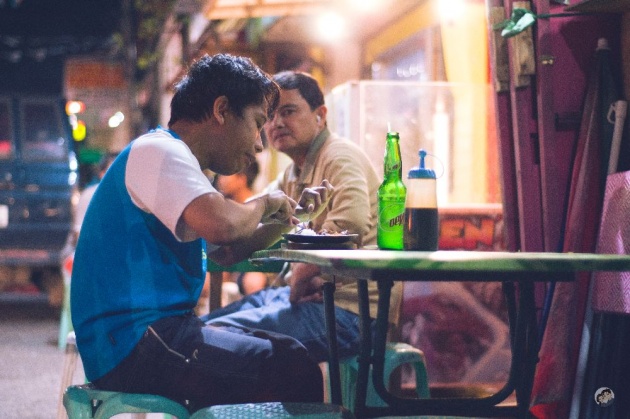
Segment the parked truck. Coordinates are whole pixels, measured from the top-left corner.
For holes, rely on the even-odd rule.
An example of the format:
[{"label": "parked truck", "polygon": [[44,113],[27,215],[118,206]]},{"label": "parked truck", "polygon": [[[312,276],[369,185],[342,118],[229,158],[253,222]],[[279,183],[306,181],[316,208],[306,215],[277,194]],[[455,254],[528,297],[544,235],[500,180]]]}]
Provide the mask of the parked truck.
[{"label": "parked truck", "polygon": [[60,273],[60,267],[64,258],[72,252],[71,231],[73,216],[73,206],[77,199],[77,183],[78,167],[73,145],[72,135],[63,99],[56,95],[33,95],[0,93],[0,294],[5,296],[29,294],[46,296],[52,306],[60,305],[63,297],[63,283]]}]

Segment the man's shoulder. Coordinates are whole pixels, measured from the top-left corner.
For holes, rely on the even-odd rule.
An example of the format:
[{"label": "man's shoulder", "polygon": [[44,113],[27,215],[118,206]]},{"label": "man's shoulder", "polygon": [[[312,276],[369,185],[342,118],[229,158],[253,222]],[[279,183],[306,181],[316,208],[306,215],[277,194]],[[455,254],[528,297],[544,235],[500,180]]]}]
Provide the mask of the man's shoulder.
[{"label": "man's shoulder", "polygon": [[140,136],[134,140],[131,144],[131,148],[147,147],[166,148],[179,145],[183,145],[183,142],[179,141],[169,134],[162,130],[153,130]]},{"label": "man's shoulder", "polygon": [[344,150],[361,150],[358,144],[345,137],[340,136],[332,132],[323,146],[323,149]]},{"label": "man's shoulder", "polygon": [[130,145],[130,160],[135,160],[139,158],[145,162],[153,158],[162,159],[171,156],[177,156],[182,158],[189,157],[191,153],[186,144],[163,131],[152,131],[135,139]]},{"label": "man's shoulder", "polygon": [[354,159],[362,159],[369,160],[368,156],[362,148],[358,144],[347,138],[335,134],[331,134],[327,141],[324,144],[320,153],[334,159],[346,156],[352,157]]}]

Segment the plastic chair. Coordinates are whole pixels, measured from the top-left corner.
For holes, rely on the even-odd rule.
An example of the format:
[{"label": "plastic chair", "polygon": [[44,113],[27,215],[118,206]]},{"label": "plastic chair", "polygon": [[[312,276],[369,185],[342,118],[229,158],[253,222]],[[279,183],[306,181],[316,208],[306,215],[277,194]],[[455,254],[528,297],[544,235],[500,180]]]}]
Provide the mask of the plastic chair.
[{"label": "plastic chair", "polygon": [[181,419],[188,419],[190,415],[187,409],[177,402],[161,396],[146,394],[136,394],[97,390],[90,384],[74,385],[67,388],[64,394],[63,403],[70,419],[107,419],[122,413],[165,413]]},{"label": "plastic chair", "polygon": [[[389,386],[389,379],[394,370],[400,366],[405,364],[409,364],[415,369],[416,383],[416,393],[419,398],[430,398],[428,379],[424,355],[422,351],[406,343],[396,342],[389,342],[386,347],[384,370],[384,377],[387,389]],[[343,406],[353,411],[356,398],[356,389],[358,370],[358,360],[356,356],[340,362],[340,364]],[[372,373],[370,369],[366,399],[366,405],[371,406],[382,407],[387,405],[380,397],[373,386]]]},{"label": "plastic chair", "polygon": [[73,253],[66,257],[61,265],[61,269],[64,285],[64,294],[60,317],[60,324],[58,336],[58,345],[59,349],[65,349],[67,341],[66,338],[69,332],[73,332],[73,328],[71,320],[70,305],[70,287],[71,277],[74,255]]},{"label": "plastic chair", "polygon": [[349,419],[354,419],[354,415],[346,409],[340,406],[323,403],[293,403],[269,402],[267,403],[254,403],[230,405],[218,405],[199,410],[192,415],[189,419],[258,419],[263,418],[286,419],[332,419],[336,418]]},{"label": "plastic chair", "polygon": [[71,385],[79,355],[77,350],[75,332],[69,332],[65,341],[65,354],[61,387],[61,395],[58,408],[57,419],[64,419],[67,413],[69,419],[84,419],[88,418],[105,419],[120,413],[165,413],[184,419],[189,418],[189,413],[185,407],[169,399],[160,396],[144,394],[131,394],[97,390],[91,384]]},{"label": "plastic chair", "polygon": [[73,376],[74,376],[79,355],[76,345],[76,339],[75,332],[73,331],[68,333],[64,341],[63,347],[65,347],[65,352],[59,397],[57,413],[57,419],[66,419],[66,413],[63,404],[63,396],[66,390],[72,383]]}]

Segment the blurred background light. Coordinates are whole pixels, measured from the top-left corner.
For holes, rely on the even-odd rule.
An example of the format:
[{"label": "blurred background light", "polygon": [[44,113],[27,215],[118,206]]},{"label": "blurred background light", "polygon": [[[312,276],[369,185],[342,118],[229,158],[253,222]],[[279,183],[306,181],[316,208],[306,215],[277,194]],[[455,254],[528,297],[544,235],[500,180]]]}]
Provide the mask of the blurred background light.
[{"label": "blurred background light", "polygon": [[331,42],[336,41],[345,37],[347,33],[347,28],[346,21],[338,14],[333,12],[329,12],[318,16],[316,23],[317,36],[324,42]]},{"label": "blurred background light", "polygon": [[83,112],[85,109],[85,104],[81,101],[68,101],[66,104],[66,112],[68,115],[77,114]]},{"label": "blurred background light", "polygon": [[86,137],[87,129],[86,131],[86,126],[84,122],[80,120],[78,120],[76,125],[72,130],[72,135],[74,140],[79,142],[84,140]]},{"label": "blurred background light", "polygon": [[349,5],[354,9],[360,12],[368,12],[376,10],[383,5],[384,1],[382,0],[348,0]]},{"label": "blurred background light", "polygon": [[70,125],[71,125],[72,129],[74,129],[77,127],[78,121],[76,114],[70,114],[68,117]]},{"label": "blurred background light", "polygon": [[438,4],[439,10],[439,14],[442,22],[452,22],[456,20],[460,19],[466,10],[466,0],[439,0]]},{"label": "blurred background light", "polygon": [[113,115],[109,118],[108,124],[110,128],[115,128],[119,126],[124,120],[125,116],[122,112],[118,111]]}]

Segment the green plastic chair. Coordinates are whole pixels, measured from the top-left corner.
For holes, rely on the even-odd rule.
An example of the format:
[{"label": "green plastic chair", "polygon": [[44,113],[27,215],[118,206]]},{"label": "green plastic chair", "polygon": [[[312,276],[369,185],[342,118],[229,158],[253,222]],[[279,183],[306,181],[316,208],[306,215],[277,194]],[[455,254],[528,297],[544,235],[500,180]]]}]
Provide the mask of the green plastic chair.
[{"label": "green plastic chair", "polygon": [[58,348],[62,350],[66,348],[67,337],[69,333],[73,331],[73,327],[71,319],[70,304],[70,285],[74,254],[71,254],[64,259],[60,267],[64,284],[64,296],[60,316],[60,324],[58,336]]},{"label": "green plastic chair", "polygon": [[321,403],[295,403],[270,402],[266,403],[253,403],[230,405],[218,405],[199,410],[192,415],[189,419],[258,419],[263,418],[286,419],[333,419],[337,418],[346,419],[354,419],[354,415],[349,411],[343,407],[331,404]]},{"label": "green plastic chair", "polygon": [[125,413],[165,413],[181,419],[188,419],[190,415],[187,409],[177,402],[161,396],[146,394],[136,394],[97,390],[90,384],[68,386],[63,397],[63,404],[70,419],[108,419],[118,414]]},{"label": "green plastic chair", "polygon": [[[390,377],[394,370],[400,366],[405,364],[409,364],[415,369],[416,383],[416,393],[419,398],[430,398],[428,379],[424,355],[420,349],[416,348],[409,344],[400,342],[389,342],[386,347],[384,369],[384,377],[387,388],[388,386]],[[340,362],[340,368],[343,406],[353,411],[356,398],[356,387],[358,371],[358,357],[353,357]],[[372,374],[372,370],[370,369],[366,399],[366,405],[370,406],[381,407],[388,406],[377,393],[373,385]]]}]

